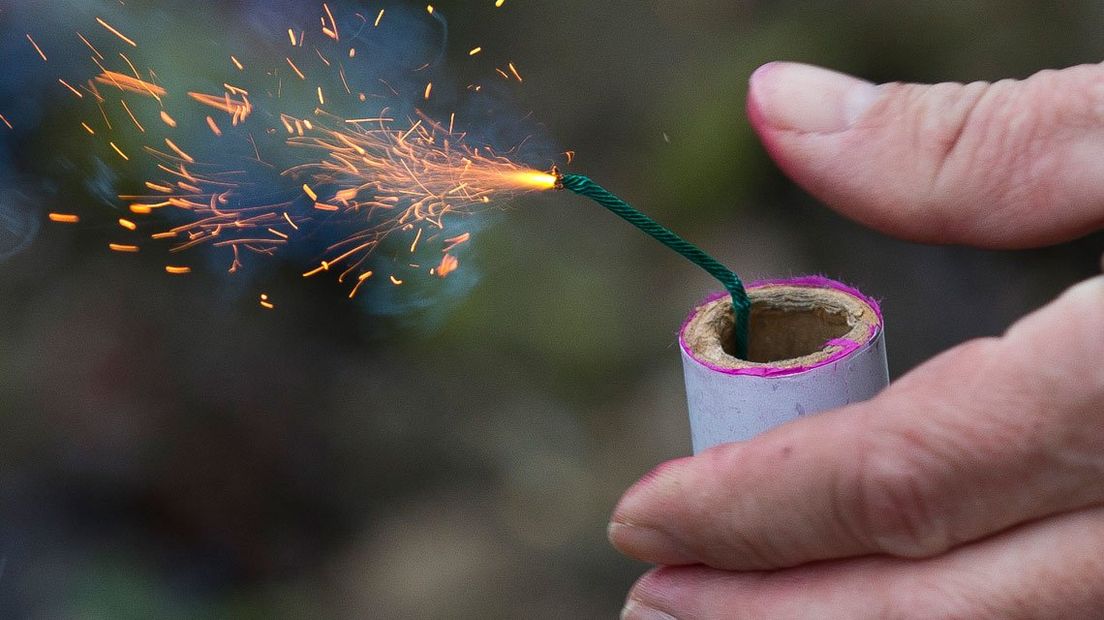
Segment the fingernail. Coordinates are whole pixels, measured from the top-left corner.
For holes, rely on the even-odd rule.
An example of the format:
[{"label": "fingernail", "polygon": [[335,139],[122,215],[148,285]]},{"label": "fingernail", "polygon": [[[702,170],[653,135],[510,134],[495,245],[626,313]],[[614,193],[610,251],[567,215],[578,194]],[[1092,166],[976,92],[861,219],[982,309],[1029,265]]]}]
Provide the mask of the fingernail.
[{"label": "fingernail", "polygon": [[635,600],[630,599],[623,608],[620,615],[620,620],[677,620],[674,616],[647,606]]},{"label": "fingernail", "polygon": [[772,128],[807,133],[834,133],[848,129],[867,111],[880,95],[879,86],[844,74],[805,64],[774,62],[761,67],[751,76],[749,96],[758,113]]},{"label": "fingernail", "polygon": [[654,559],[668,565],[676,565],[693,563],[698,559],[673,538],[664,532],[650,527],[633,525],[622,522],[614,521],[608,525],[607,535],[610,542],[617,549],[629,555],[642,559],[650,560]]}]

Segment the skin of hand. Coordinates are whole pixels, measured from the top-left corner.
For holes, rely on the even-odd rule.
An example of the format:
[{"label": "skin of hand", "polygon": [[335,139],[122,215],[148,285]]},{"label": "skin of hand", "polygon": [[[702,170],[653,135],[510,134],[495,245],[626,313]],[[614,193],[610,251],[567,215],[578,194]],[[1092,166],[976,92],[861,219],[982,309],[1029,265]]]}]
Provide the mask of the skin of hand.
[{"label": "skin of hand", "polygon": [[[628,490],[615,510],[608,533],[614,546],[628,556],[662,566],[642,576],[630,593],[622,617],[631,620],[698,620],[720,618],[1104,618],[1104,275],[1076,285],[1047,306],[1015,324],[1003,336],[964,343],[917,368],[870,401],[799,420],[746,442],[718,446],[697,456],[664,463]],[[1104,227],[1104,64],[1045,71],[1022,81],[962,84],[872,84],[818,67],[776,62],[760,68],[750,80],[748,116],[774,160],[801,186],[840,212],[886,233],[917,241],[1008,248],[1034,247],[1068,240]]]}]

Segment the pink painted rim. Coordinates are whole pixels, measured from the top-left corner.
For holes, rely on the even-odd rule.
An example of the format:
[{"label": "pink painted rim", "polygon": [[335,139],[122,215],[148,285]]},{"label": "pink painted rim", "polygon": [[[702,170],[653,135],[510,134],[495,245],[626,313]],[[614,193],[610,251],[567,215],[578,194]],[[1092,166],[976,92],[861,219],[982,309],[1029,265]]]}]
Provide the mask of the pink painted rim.
[{"label": "pink painted rim", "polygon": [[748,290],[775,285],[782,285],[813,288],[829,288],[849,294],[869,304],[877,316],[877,323],[862,342],[844,338],[827,341],[824,346],[836,346],[840,349],[817,364],[784,368],[764,366],[737,369],[723,368],[699,358],[691,351],[686,342],[685,335],[686,328],[698,314],[703,306],[724,297],[728,296],[728,292],[718,292],[710,295],[697,305],[682,324],[679,331],[679,347],[694,361],[711,370],[722,374],[764,377],[775,377],[799,374],[831,364],[847,357],[857,350],[874,341],[884,325],[884,318],[879,304],[874,300],[853,287],[822,276],[804,276],[786,279],[771,279],[755,281],[746,286]]}]

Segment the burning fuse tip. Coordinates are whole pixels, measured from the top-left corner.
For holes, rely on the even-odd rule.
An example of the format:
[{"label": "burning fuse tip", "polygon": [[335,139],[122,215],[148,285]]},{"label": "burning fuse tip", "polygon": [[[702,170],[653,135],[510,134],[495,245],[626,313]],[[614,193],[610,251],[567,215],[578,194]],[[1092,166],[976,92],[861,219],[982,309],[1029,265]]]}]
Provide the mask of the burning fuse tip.
[{"label": "burning fuse tip", "polygon": [[548,173],[555,178],[553,189],[561,192],[564,188],[563,179],[563,175],[559,169],[558,165],[553,165]]}]

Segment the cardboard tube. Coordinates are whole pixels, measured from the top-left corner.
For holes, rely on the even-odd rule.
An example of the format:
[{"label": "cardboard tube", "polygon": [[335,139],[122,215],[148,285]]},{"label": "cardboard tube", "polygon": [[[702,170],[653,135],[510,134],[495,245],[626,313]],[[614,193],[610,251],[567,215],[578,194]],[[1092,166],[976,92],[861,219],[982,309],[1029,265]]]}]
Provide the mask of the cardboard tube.
[{"label": "cardboard tube", "polygon": [[733,324],[731,302],[723,293],[709,298],[692,312],[680,332],[680,338],[694,454],[723,443],[745,440],[796,418],[871,398],[889,384],[884,335],[884,322],[878,304],[851,287],[825,278],[809,277],[795,279],[762,281],[747,286],[751,306],[748,360],[737,359],[729,353]]}]

